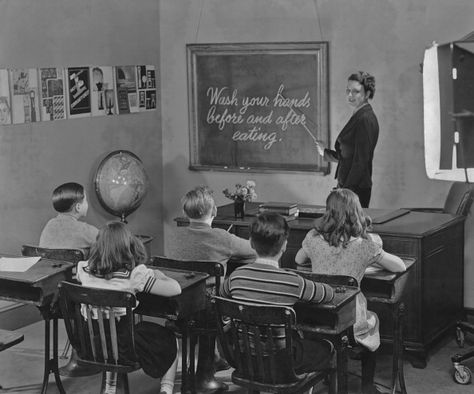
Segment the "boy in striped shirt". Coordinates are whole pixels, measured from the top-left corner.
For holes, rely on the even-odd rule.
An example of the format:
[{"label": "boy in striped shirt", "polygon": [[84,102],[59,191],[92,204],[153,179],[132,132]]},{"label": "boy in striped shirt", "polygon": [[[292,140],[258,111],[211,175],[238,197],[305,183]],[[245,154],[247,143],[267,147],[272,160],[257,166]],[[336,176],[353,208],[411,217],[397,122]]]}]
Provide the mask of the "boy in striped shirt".
[{"label": "boy in striped shirt", "polygon": [[[239,267],[225,280],[222,290],[222,296],[241,301],[275,305],[291,306],[300,301],[323,303],[330,302],[334,297],[334,291],[329,285],[308,280],[291,271],[287,271],[279,267],[279,260],[286,248],[289,231],[289,227],[286,221],[281,215],[267,211],[257,216],[252,223],[250,229],[250,238],[251,246],[256,250],[258,257],[255,263]],[[325,340],[317,339],[301,339],[295,331],[293,341],[296,373],[300,373],[323,369],[327,368],[334,351],[331,343]]]}]

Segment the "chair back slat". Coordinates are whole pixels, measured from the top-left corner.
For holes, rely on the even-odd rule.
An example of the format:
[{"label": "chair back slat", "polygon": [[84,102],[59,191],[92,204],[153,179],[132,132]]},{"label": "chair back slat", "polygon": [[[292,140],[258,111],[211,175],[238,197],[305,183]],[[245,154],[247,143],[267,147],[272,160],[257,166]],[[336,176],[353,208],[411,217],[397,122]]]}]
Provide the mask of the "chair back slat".
[{"label": "chair back slat", "polygon": [[[94,333],[92,319],[91,308],[92,307],[88,306],[84,309],[86,309],[87,319],[87,324],[89,335],[89,344],[91,348],[92,354],[94,361],[98,361],[96,346],[94,339]],[[81,329],[80,335],[82,339],[83,337],[83,349],[85,346],[85,336],[82,330]],[[80,315],[77,319],[81,319]],[[78,310],[80,311],[79,307]]]},{"label": "chair back slat", "polygon": [[[94,288],[87,287],[67,282],[60,282],[59,287],[59,301],[62,314],[65,321],[67,334],[72,345],[77,351],[79,364],[95,365],[106,371],[122,373],[127,373],[140,368],[138,361],[134,364],[120,362],[120,346],[130,348],[132,352],[132,357],[137,360],[134,341],[134,324],[133,309],[136,304],[135,295],[128,292]],[[118,315],[122,325],[122,319],[128,322],[126,343],[119,343],[123,336],[118,334]]]},{"label": "chair back slat", "polygon": [[108,320],[109,320],[111,341],[112,349],[112,353],[113,359],[115,364],[118,364],[119,358],[118,345],[117,347],[118,342],[117,331],[115,321],[116,317],[115,316],[115,312],[112,310],[110,310],[110,316]]},{"label": "chair back slat", "polygon": [[[268,331],[266,327],[262,327],[263,331],[261,334],[259,326],[250,327],[250,331],[251,335],[254,339],[255,352],[252,355],[256,362],[255,368],[256,374],[257,379],[262,380],[265,378],[264,350],[261,341],[257,338],[261,338],[263,334],[267,339],[270,347],[272,342],[272,337],[268,335]],[[274,383],[276,379],[275,379],[274,375],[271,370],[271,383]],[[250,361],[249,365],[253,370],[251,360]],[[248,351],[252,349],[247,349]],[[271,359],[271,353],[270,356]]]},{"label": "chair back slat", "polygon": [[237,343],[243,343],[236,352],[242,354],[243,358],[246,358],[246,362],[242,366],[242,370],[249,376],[251,380],[255,380],[255,373],[254,375],[255,369],[252,365],[252,356],[251,347],[249,339],[250,335],[250,328],[246,323],[241,323],[237,325],[238,341]]},{"label": "chair back slat", "polygon": [[[242,356],[241,352],[233,352],[233,348],[230,346],[222,346],[224,353],[225,359],[230,362],[233,359],[233,364],[235,364],[235,368],[239,370],[243,370],[243,363]],[[229,342],[234,344],[239,343],[239,339],[237,327],[233,324],[229,324],[230,327],[225,327],[229,330],[230,336]],[[224,332],[222,324],[218,324],[218,334],[219,338],[225,338],[227,334]]]},{"label": "chair back slat", "polygon": [[108,351],[107,341],[105,331],[102,311],[98,310],[97,313],[97,321],[99,329],[99,336],[102,353],[103,359],[107,362],[111,363],[110,362]]}]

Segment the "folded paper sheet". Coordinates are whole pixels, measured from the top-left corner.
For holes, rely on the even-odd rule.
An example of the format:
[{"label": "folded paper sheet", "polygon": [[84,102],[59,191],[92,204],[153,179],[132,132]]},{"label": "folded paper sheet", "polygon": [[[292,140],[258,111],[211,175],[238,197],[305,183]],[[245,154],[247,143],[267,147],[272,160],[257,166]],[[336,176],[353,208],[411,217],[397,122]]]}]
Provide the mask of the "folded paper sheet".
[{"label": "folded paper sheet", "polygon": [[35,264],[42,258],[40,257],[0,257],[0,271],[15,272],[25,272]]}]

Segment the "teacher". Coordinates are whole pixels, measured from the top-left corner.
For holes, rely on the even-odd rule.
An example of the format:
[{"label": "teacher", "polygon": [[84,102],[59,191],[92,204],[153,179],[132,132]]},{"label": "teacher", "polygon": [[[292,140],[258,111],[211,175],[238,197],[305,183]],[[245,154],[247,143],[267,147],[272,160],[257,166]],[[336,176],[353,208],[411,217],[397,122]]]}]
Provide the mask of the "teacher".
[{"label": "teacher", "polygon": [[372,166],[373,156],[379,133],[379,125],[375,113],[368,101],[374,97],[375,91],[375,78],[367,72],[359,71],[350,75],[347,82],[346,95],[348,103],[353,109],[353,114],[338,136],[335,143],[335,150],[324,148],[320,143],[316,142],[318,153],[327,161],[339,162],[336,171],[337,187],[350,189],[358,195],[362,207],[367,208],[370,202],[372,186]]}]

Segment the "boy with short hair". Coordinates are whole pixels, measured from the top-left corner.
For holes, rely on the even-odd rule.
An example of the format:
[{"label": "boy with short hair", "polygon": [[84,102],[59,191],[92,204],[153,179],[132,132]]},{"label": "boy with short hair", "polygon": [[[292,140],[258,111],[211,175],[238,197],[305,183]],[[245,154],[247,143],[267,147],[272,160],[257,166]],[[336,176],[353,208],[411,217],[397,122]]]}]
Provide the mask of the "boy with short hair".
[{"label": "boy with short hair", "polygon": [[[222,296],[240,301],[251,302],[262,304],[275,304],[287,306],[292,306],[299,301],[304,301],[318,303],[330,303],[334,297],[334,291],[331,286],[306,279],[294,272],[285,270],[279,267],[279,260],[286,248],[289,231],[289,227],[285,219],[277,213],[267,212],[257,216],[252,223],[250,229],[250,240],[252,247],[256,250],[258,257],[255,263],[239,267],[223,282]],[[301,339],[295,332],[294,343],[295,368],[297,373],[308,372],[327,368],[333,355],[333,347],[331,343],[325,340],[315,339]]]},{"label": "boy with short hair", "polygon": [[[205,186],[198,186],[186,193],[182,200],[183,211],[191,223],[186,227],[178,227],[174,237],[168,245],[167,257],[182,260],[205,260],[218,262],[222,264],[226,270],[228,259],[233,259],[252,263],[256,257],[256,253],[252,248],[249,241],[219,228],[212,228],[212,222],[218,211],[211,190]],[[196,373],[197,391],[210,391],[225,390],[229,388],[223,383],[217,381],[214,376],[216,368],[225,369],[229,367],[227,363],[217,355],[215,360],[214,350],[216,341],[215,335],[199,335],[199,343],[198,360]],[[202,319],[208,321],[203,324],[214,324],[214,319],[211,312],[207,310],[208,314]]]},{"label": "boy with short hair", "polygon": [[256,257],[256,253],[252,248],[249,241],[230,233],[223,229],[211,227],[217,212],[217,208],[211,190],[205,186],[198,186],[186,193],[182,200],[183,211],[189,220],[190,224],[186,227],[178,227],[175,235],[168,245],[167,256],[174,259],[191,260],[207,260],[219,262],[226,268],[227,262],[230,258],[247,261],[254,261]]},{"label": "boy with short hair", "polygon": [[80,249],[84,251],[86,259],[90,248],[95,241],[99,230],[94,226],[78,220],[86,215],[88,210],[88,203],[86,194],[83,186],[77,183],[71,182],[60,185],[53,191],[52,200],[54,209],[58,212],[57,216],[49,220],[43,229],[40,237],[39,246],[49,248]]}]

